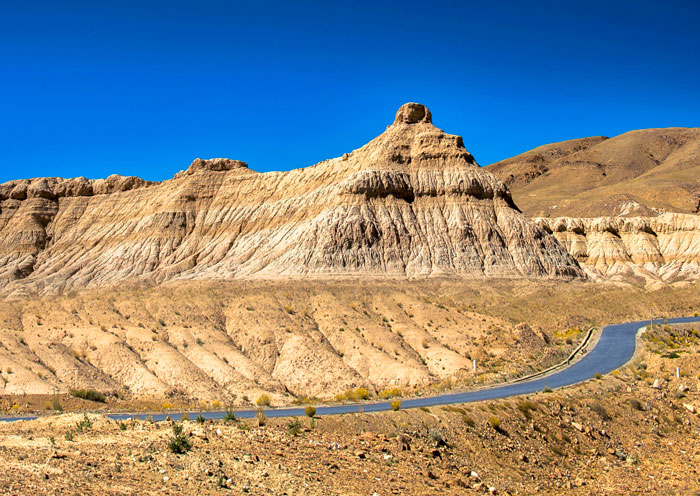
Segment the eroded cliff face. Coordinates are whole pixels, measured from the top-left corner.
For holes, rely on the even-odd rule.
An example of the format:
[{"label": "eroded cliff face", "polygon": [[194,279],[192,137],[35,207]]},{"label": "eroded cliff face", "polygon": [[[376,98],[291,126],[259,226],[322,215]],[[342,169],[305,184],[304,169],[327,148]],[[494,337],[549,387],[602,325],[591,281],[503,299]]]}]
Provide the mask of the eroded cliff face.
[{"label": "eroded cliff face", "polygon": [[539,218],[534,220],[547,231],[553,234],[594,280],[607,279],[629,281],[636,278],[651,286],[661,283],[679,283],[700,278],[700,215],[667,213],[655,217]]},{"label": "eroded cliff face", "polygon": [[304,169],[260,174],[248,168],[244,162],[225,159],[195,160],[188,169],[161,183],[150,183],[134,178],[114,178],[103,181],[45,178],[7,183],[0,186],[0,283],[5,294],[19,294],[104,285],[132,279],[159,282],[174,279],[206,279],[308,277],[358,275],[416,277],[443,275],[466,277],[586,277],[576,262],[556,240],[517,209],[505,184],[477,165],[459,136],[449,135],[434,126],[428,108],[418,104],[405,104],[385,132],[358,150]]}]

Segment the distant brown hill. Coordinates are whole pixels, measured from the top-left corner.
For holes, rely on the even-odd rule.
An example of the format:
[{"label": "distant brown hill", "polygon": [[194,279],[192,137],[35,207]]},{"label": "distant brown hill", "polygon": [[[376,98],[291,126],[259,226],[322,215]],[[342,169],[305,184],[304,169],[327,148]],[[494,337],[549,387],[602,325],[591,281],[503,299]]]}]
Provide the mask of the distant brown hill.
[{"label": "distant brown hill", "polygon": [[700,213],[700,128],[667,128],[631,131],[612,138],[600,137],[583,138],[545,145],[485,167],[492,173],[504,181],[511,191],[516,204],[528,215],[546,217],[580,217],[656,215],[662,211],[689,213]]}]

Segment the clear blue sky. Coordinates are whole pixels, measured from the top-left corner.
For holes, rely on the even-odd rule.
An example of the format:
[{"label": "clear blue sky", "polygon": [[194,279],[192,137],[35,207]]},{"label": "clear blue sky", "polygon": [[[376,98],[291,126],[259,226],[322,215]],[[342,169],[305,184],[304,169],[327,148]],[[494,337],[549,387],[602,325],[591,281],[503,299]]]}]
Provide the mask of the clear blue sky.
[{"label": "clear blue sky", "polygon": [[383,131],[402,102],[422,102],[432,110],[435,124],[450,133],[463,135],[465,144],[482,166],[545,143],[592,135],[614,135],[637,128],[700,125],[700,1],[588,1],[472,2],[418,1],[286,2],[144,1],[4,1],[0,18],[0,147],[0,182],[21,177],[51,176],[99,178],[116,173],[160,181],[187,167],[194,158],[228,157],[243,160],[257,171],[282,170],[305,166],[351,151]]}]

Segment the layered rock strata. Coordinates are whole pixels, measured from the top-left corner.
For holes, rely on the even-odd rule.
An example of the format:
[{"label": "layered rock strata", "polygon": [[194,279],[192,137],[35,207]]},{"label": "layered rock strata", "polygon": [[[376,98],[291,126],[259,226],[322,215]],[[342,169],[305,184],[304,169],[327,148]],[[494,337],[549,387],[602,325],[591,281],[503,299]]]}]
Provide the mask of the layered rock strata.
[{"label": "layered rock strata", "polygon": [[700,215],[667,213],[655,217],[537,218],[536,222],[548,232],[553,234],[593,279],[627,280],[631,277],[641,278],[649,285],[660,281],[675,282],[691,280],[700,278]]},{"label": "layered rock strata", "polygon": [[195,160],[190,168],[157,185],[134,178],[114,178],[102,182],[73,179],[44,178],[0,184],[0,286],[5,294],[47,292],[109,284],[127,280],[144,280],[157,283],[173,279],[205,279],[307,277],[362,275],[400,277],[456,276],[461,277],[586,277],[576,262],[556,240],[517,209],[505,184],[479,166],[458,137],[435,128],[428,108],[412,103],[400,107],[395,120],[381,135],[357,150],[307,168],[283,172],[257,173],[243,162],[225,159]]}]

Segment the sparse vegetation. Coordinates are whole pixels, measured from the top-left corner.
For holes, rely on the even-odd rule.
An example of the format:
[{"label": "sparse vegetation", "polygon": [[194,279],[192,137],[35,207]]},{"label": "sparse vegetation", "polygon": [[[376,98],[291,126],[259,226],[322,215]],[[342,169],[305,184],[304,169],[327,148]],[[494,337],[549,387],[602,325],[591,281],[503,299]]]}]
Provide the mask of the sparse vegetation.
[{"label": "sparse vegetation", "polygon": [[74,397],[91,401],[105,403],[106,401],[106,396],[102,393],[93,389],[70,389],[70,394]]},{"label": "sparse vegetation", "polygon": [[267,423],[267,418],[263,408],[258,408],[255,418],[259,427],[264,427]]},{"label": "sparse vegetation", "polygon": [[399,388],[390,388],[392,389],[387,389],[383,390],[378,393],[378,397],[382,399],[388,399],[398,397],[402,397],[403,395],[403,391]]},{"label": "sparse vegetation", "polygon": [[256,401],[256,404],[260,407],[268,407],[271,405],[271,401],[270,397],[266,394],[262,394]]},{"label": "sparse vegetation", "polygon": [[316,408],[312,406],[306,406],[304,412],[307,417],[313,418],[316,414]]},{"label": "sparse vegetation", "polygon": [[298,419],[293,419],[287,423],[287,432],[291,435],[296,437],[297,436],[301,433],[302,428],[301,423]]},{"label": "sparse vegetation", "polygon": [[226,407],[225,412],[223,419],[224,422],[237,422],[238,420],[236,414],[235,416],[234,406],[231,404]]},{"label": "sparse vegetation", "polygon": [[178,423],[174,423],[172,427],[173,435],[168,441],[167,446],[170,452],[176,454],[185,454],[191,450],[191,444],[186,434],[184,434],[182,425]]},{"label": "sparse vegetation", "polygon": [[391,408],[393,411],[397,411],[400,410],[402,404],[400,400],[395,400],[390,403]]},{"label": "sparse vegetation", "polygon": [[370,397],[370,393],[366,388],[362,387],[358,387],[358,388],[341,393],[335,396],[335,401],[357,401],[366,400]]},{"label": "sparse vegetation", "polygon": [[92,428],[92,422],[89,418],[87,414],[83,414],[83,419],[76,424],[76,431],[80,433],[81,433],[88,430]]},{"label": "sparse vegetation", "polygon": [[518,410],[522,413],[525,418],[530,419],[533,417],[531,412],[537,410],[537,404],[530,400],[520,400],[517,405]]}]

